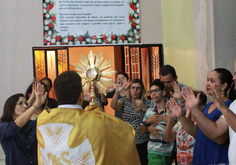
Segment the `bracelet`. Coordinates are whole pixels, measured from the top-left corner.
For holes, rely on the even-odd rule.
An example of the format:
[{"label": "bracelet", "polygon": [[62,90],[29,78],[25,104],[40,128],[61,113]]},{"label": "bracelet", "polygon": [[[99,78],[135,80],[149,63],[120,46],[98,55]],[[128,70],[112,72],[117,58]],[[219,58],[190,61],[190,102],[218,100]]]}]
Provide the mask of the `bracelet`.
[{"label": "bracelet", "polygon": [[151,124],[146,122],[145,120],[143,123],[143,124],[145,127],[149,127]]},{"label": "bracelet", "polygon": [[34,105],[31,105],[36,109],[40,109],[42,107],[38,107]]}]

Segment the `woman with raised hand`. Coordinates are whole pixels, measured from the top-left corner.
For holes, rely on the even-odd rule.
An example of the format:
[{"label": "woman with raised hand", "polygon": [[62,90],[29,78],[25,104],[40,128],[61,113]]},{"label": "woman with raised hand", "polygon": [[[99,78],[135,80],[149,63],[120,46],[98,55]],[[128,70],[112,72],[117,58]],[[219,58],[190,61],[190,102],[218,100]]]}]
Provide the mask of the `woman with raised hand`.
[{"label": "woman with raised hand", "polygon": [[148,160],[147,159],[147,143],[149,139],[149,134],[140,135],[139,132],[140,123],[141,123],[146,112],[147,108],[149,108],[150,102],[150,100],[145,99],[146,93],[146,91],[143,83],[142,80],[138,79],[133,79],[129,85],[128,88],[129,92],[126,96],[125,98],[119,99],[118,100],[121,91],[122,91],[126,84],[121,85],[119,82],[116,85],[116,91],[114,95],[111,103],[111,107],[116,111],[121,111],[123,120],[130,124],[135,130],[136,136],[135,138],[136,144],[140,159],[142,165],[146,165]]},{"label": "woman with raised hand", "polygon": [[43,89],[43,85],[39,83],[36,83],[35,88],[35,93],[36,99],[32,106],[28,108],[26,100],[23,94],[16,94],[9,97],[5,103],[2,116],[0,120],[0,142],[6,156],[5,159],[7,165],[18,165],[23,164],[21,165],[31,164],[38,165],[37,158],[37,150],[36,127],[36,120],[30,120],[31,116],[35,113],[35,111],[39,109],[45,101],[47,97],[47,92],[45,93]]},{"label": "woman with raised hand", "polygon": [[[192,89],[190,87],[189,89],[185,87],[183,90],[183,95],[182,95],[185,100],[185,104],[186,108],[190,109],[196,121],[197,125],[197,130],[195,130],[196,138],[194,149],[193,164],[228,164],[228,148],[229,144],[228,133],[228,125],[223,123],[222,113],[218,110],[215,97],[213,97],[213,102],[208,103],[202,113],[198,106],[200,95],[195,96]],[[214,89],[221,94],[223,99],[226,106],[229,107],[232,101],[228,99],[227,95],[227,91],[228,91],[232,83],[232,74],[227,70],[223,68],[217,68],[210,72],[207,78],[206,91],[208,95],[213,96]],[[177,116],[183,125],[186,130],[191,130],[187,120],[183,115]]]}]

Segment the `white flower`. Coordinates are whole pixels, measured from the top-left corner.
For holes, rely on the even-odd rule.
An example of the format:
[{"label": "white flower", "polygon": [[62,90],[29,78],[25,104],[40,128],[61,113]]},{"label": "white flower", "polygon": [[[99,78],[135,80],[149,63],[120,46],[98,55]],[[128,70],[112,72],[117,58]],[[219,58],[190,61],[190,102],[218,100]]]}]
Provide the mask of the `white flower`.
[{"label": "white flower", "polygon": [[136,29],[140,29],[140,26],[138,25],[136,25]]},{"label": "white flower", "polygon": [[44,8],[43,13],[46,13],[46,9],[45,10]]},{"label": "white flower", "polygon": [[113,39],[112,44],[115,44],[117,42],[114,40]]},{"label": "white flower", "polygon": [[60,42],[56,42],[56,45],[60,45]]},{"label": "white flower", "polygon": [[108,42],[111,42],[111,38],[109,36],[107,39]]},{"label": "white flower", "polygon": [[46,0],[46,3],[49,3],[49,0]]},{"label": "white flower", "polygon": [[131,15],[135,15],[133,14],[135,13],[133,9],[130,9],[130,10],[129,14]]},{"label": "white flower", "polygon": [[84,41],[82,41],[82,45],[85,45],[87,43]]},{"label": "white flower", "polygon": [[136,7],[139,8],[139,3],[138,4],[137,2]]},{"label": "white flower", "polygon": [[55,38],[54,38],[50,41],[53,43],[55,43]]},{"label": "white flower", "polygon": [[101,43],[101,39],[97,39],[99,40],[96,42]]},{"label": "white flower", "polygon": [[78,41],[77,40],[76,45],[80,45],[80,42]]},{"label": "white flower", "polygon": [[73,42],[71,41],[70,40],[69,45],[73,45]]},{"label": "white flower", "polygon": [[51,16],[48,14],[46,14],[46,18],[49,18]]},{"label": "white flower", "polygon": [[49,41],[51,40],[51,37],[49,37],[45,38]]},{"label": "white flower", "polygon": [[88,38],[87,37],[86,42],[90,42],[90,38]]},{"label": "white flower", "polygon": [[138,14],[139,12],[139,8],[135,11],[137,11]]},{"label": "white flower", "polygon": [[126,39],[124,42],[124,43],[128,43]]},{"label": "white flower", "polygon": [[140,23],[139,19],[136,19],[135,21],[138,25]]},{"label": "white flower", "polygon": [[44,9],[46,6],[46,4],[44,2],[43,5]]},{"label": "white flower", "polygon": [[129,36],[128,41],[131,41],[133,39],[130,37]]},{"label": "white flower", "polygon": [[46,25],[44,29],[47,31],[49,29],[48,25],[47,27]]},{"label": "white flower", "polygon": [[92,43],[95,44],[96,42],[95,38],[94,40],[93,38]]},{"label": "white flower", "polygon": [[137,18],[138,16],[137,12],[136,14],[135,12],[134,17]]},{"label": "white flower", "polygon": [[135,30],[134,28],[134,34],[138,33],[137,32],[136,28]]},{"label": "white flower", "polygon": [[50,15],[53,15],[53,11],[51,10],[49,11]]},{"label": "white flower", "polygon": [[52,33],[52,31],[48,31],[48,35],[51,35]]},{"label": "white flower", "polygon": [[135,35],[135,38],[138,39],[139,37],[139,35]]},{"label": "white flower", "polygon": [[136,3],[137,1],[138,0],[133,0],[133,3]]},{"label": "white flower", "polygon": [[48,25],[49,24],[49,20],[45,20],[45,25]]},{"label": "white flower", "polygon": [[68,38],[66,38],[63,40],[66,44],[68,42]]},{"label": "white flower", "polygon": [[119,43],[123,43],[123,41],[121,40],[119,40]]},{"label": "white flower", "polygon": [[96,34],[97,39],[98,38],[102,38],[102,34],[100,33],[98,34]]},{"label": "white flower", "polygon": [[135,43],[139,43],[139,41],[137,39]]}]

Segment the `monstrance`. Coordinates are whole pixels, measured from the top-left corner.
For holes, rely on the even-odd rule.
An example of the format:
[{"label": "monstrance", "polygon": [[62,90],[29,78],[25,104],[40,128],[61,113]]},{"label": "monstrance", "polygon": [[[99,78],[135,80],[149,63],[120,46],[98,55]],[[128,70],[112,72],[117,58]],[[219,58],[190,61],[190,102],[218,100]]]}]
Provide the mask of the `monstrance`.
[{"label": "monstrance", "polygon": [[99,91],[103,93],[106,97],[106,87],[104,86],[110,86],[114,85],[111,78],[107,78],[112,76],[112,74],[116,73],[116,71],[112,71],[109,67],[112,60],[105,59],[107,60],[103,61],[103,52],[102,52],[96,56],[94,55],[96,54],[91,51],[93,50],[90,50],[90,54],[88,54],[88,59],[87,57],[80,54],[81,60],[80,58],[80,63],[74,64],[73,64],[79,75],[81,76],[84,93],[90,92],[89,91],[91,86],[91,98],[90,105],[96,105],[95,98],[96,98],[95,89],[95,84]]}]

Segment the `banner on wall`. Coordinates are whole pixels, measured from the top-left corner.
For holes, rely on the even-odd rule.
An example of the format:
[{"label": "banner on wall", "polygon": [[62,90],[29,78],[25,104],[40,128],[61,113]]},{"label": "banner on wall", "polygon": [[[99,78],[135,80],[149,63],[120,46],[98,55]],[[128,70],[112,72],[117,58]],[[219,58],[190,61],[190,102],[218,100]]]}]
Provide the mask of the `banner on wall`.
[{"label": "banner on wall", "polygon": [[140,29],[139,8],[139,0],[43,0],[43,22],[44,32],[43,36],[44,41],[44,45],[75,45],[98,44],[114,44],[137,43],[141,43]]}]

